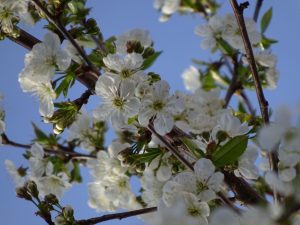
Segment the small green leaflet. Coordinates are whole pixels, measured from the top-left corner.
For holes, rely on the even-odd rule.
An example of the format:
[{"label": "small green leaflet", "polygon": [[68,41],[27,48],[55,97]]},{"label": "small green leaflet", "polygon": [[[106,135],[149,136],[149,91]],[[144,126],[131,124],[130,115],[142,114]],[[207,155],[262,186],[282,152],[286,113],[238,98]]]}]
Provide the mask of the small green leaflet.
[{"label": "small green leaflet", "polygon": [[160,52],[156,52],[152,55],[145,59],[141,68],[143,70],[145,70],[149,68],[156,60],[160,55],[162,52],[163,51],[158,51]]},{"label": "small green leaflet", "polygon": [[233,138],[229,141],[223,146],[220,149],[213,153],[212,158],[214,165],[218,167],[221,167],[235,163],[238,159],[244,152],[246,149],[248,142],[248,137],[245,135],[240,135],[242,136],[237,136]]},{"label": "small green leaflet", "polygon": [[263,16],[261,22],[261,33],[264,33],[268,27],[272,18],[272,6]]},{"label": "small green leaflet", "polygon": [[60,84],[56,89],[55,91],[58,98],[58,95],[59,97],[62,92],[65,98],[66,97],[67,97],[68,92],[69,88],[69,87],[73,85],[75,81],[75,78],[73,74],[72,73],[68,73]]}]

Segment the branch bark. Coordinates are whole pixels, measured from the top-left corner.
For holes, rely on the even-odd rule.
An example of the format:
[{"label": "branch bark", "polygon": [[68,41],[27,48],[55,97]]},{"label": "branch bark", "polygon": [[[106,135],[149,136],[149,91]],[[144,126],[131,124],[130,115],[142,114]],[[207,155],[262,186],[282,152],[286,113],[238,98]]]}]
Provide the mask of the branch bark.
[{"label": "branch bark", "polygon": [[[84,154],[72,151],[68,151],[64,150],[61,146],[57,145],[54,149],[43,148],[45,152],[50,154],[61,155],[73,158],[81,157],[88,158],[97,158],[95,157],[97,156]],[[28,144],[23,144],[15,142],[9,139],[6,134],[3,133],[1,136],[2,138],[2,144],[14,147],[26,149],[30,149],[32,145]]]},{"label": "branch bark", "polygon": [[133,211],[119,213],[103,215],[103,216],[92,218],[84,220],[79,220],[75,222],[79,225],[92,225],[106,221],[115,219],[119,219],[119,220],[130,217],[139,215],[153,212],[157,210],[157,207],[151,207],[149,208],[145,208],[137,210],[133,210]]},{"label": "branch bark", "polygon": [[259,103],[261,113],[264,123],[269,123],[268,103],[264,95],[261,83],[259,78],[257,69],[253,52],[248,34],[246,27],[245,22],[243,15],[244,7],[245,9],[246,5],[245,3],[242,5],[238,5],[237,1],[235,0],[230,0],[231,5],[233,9],[241,34],[243,40],[247,58],[252,75],[257,96]]},{"label": "branch bark", "polygon": [[[244,9],[248,6],[248,2],[243,3],[239,6],[236,0],[230,0],[231,5],[235,15],[241,34],[243,40],[247,58],[252,75],[260,108],[261,113],[263,121],[266,124],[270,123],[269,122],[268,101],[265,98],[263,91],[262,86],[260,82],[257,69],[253,52],[246,27],[244,18],[243,13]],[[270,163],[271,170],[276,171],[277,173],[278,169],[278,165],[277,167],[278,159],[278,155],[276,151],[272,150],[268,155]]]}]

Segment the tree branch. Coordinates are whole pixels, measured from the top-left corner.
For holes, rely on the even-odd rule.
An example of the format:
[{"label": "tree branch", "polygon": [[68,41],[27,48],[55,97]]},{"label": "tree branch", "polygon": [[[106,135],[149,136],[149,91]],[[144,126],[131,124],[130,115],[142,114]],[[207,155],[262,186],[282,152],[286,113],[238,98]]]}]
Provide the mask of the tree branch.
[{"label": "tree branch", "polygon": [[244,19],[243,15],[243,11],[247,4],[243,3],[243,5],[238,5],[236,0],[230,0],[231,5],[233,9],[241,34],[243,40],[247,58],[252,75],[256,92],[260,107],[261,114],[263,119],[264,123],[269,123],[268,103],[265,98],[259,78],[254,56],[249,38]]},{"label": "tree branch", "polygon": [[[263,121],[266,124],[270,123],[269,122],[268,101],[265,98],[262,87],[260,82],[256,65],[253,52],[249,38],[244,19],[243,14],[244,9],[248,6],[248,2],[243,3],[239,6],[236,0],[230,0],[231,5],[233,9],[241,34],[243,40],[247,58],[252,75],[260,108],[261,113]],[[278,155],[276,151],[272,150],[268,155],[270,163],[271,170],[278,171],[278,165],[277,167],[278,159]]]},{"label": "tree branch", "polygon": [[137,210],[133,210],[133,211],[119,213],[103,215],[103,216],[92,218],[84,220],[79,220],[75,222],[79,225],[92,225],[106,221],[115,219],[119,219],[119,220],[130,217],[134,216],[148,213],[153,212],[157,210],[157,207],[151,207],[149,208],[145,208]]},{"label": "tree branch", "polygon": [[[96,158],[96,156],[84,154],[72,151],[67,151],[63,149],[60,145],[56,146],[55,145],[54,149],[43,148],[46,153],[60,155],[67,156],[73,158],[81,157],[90,158]],[[28,144],[23,144],[15,142],[9,139],[6,134],[3,133],[1,136],[2,136],[2,144],[7,145],[14,147],[26,149],[30,149],[32,145]]]}]

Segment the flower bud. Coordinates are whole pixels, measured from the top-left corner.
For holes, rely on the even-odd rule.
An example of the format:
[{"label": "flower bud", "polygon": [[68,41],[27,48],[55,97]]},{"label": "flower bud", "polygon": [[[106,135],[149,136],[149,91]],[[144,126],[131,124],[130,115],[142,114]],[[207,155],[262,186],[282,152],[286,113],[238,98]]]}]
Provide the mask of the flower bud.
[{"label": "flower bud", "polygon": [[57,198],[54,194],[51,193],[49,194],[44,197],[44,201],[48,203],[49,204],[53,205],[57,205],[59,202]]},{"label": "flower bud", "polygon": [[74,214],[74,210],[69,206],[67,206],[63,208],[62,212],[64,217],[67,218],[73,218]]},{"label": "flower bud", "polygon": [[26,187],[24,186],[25,187],[20,187],[16,188],[16,191],[17,197],[25,199],[31,201],[32,199],[31,195],[29,194]]},{"label": "flower bud", "polygon": [[33,181],[29,181],[26,185],[28,191],[34,198],[38,198],[39,192],[37,188],[37,186],[35,182]]},{"label": "flower bud", "polygon": [[155,50],[151,47],[149,47],[145,49],[143,54],[143,58],[147,58],[151,56],[155,53]]}]

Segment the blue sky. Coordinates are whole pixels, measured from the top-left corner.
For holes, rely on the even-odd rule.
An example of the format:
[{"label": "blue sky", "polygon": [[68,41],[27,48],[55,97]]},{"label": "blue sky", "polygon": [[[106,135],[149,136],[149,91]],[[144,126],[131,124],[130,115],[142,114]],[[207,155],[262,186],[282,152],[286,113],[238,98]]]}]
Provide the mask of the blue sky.
[{"label": "blue sky", "polygon": [[[211,59],[210,51],[199,48],[201,39],[194,34],[194,29],[196,25],[203,23],[202,19],[198,16],[173,16],[168,23],[158,23],[159,13],[152,8],[153,0],[104,0],[100,1],[90,0],[89,5],[93,6],[92,16],[98,21],[105,38],[122,33],[134,28],[141,28],[149,30],[154,41],[156,50],[163,50],[163,54],[159,58],[155,64],[150,70],[160,74],[162,78],[168,81],[174,90],[183,90],[183,85],[180,77],[183,70],[191,64],[191,59]],[[300,35],[300,1],[273,1],[266,1],[261,12],[265,12],[273,3],[273,12],[274,18],[266,34],[270,37],[279,40],[279,44],[273,47],[273,51],[278,57],[278,67],[281,77],[278,84],[278,88],[274,91],[266,91],[266,96],[272,108],[282,105],[287,105],[295,109],[300,99],[299,85],[300,77],[297,68],[300,62],[300,49],[299,45]],[[3,104],[7,114],[6,122],[8,136],[17,142],[27,143],[34,137],[31,127],[31,120],[39,125],[41,120],[38,113],[38,102],[31,96],[22,92],[17,81],[18,73],[22,70],[25,50],[11,42],[7,40],[0,43],[0,60],[1,64],[0,85],[0,91],[5,97]],[[10,159],[18,165],[27,165],[21,155],[24,150],[6,147],[0,147],[0,175],[1,187],[0,196],[1,200],[0,207],[1,223],[12,225],[35,225],[46,224],[39,218],[34,215],[35,209],[31,203],[15,198],[14,186],[4,167],[4,159]],[[84,184],[76,185],[66,193],[63,203],[74,206],[76,218],[87,218],[100,215],[87,207],[87,192],[86,183],[89,179],[88,173],[84,170]],[[104,224],[142,224],[133,218],[122,221],[112,221]],[[77,85],[71,93],[70,99],[78,97],[84,89],[81,85]],[[44,33],[40,28],[24,28],[41,39]],[[232,11],[228,1],[223,0],[224,6],[221,11],[221,15]],[[251,4],[245,14],[252,15],[254,4]],[[97,104],[98,99],[94,97],[91,104],[91,108]],[[254,102],[256,97],[252,91],[250,95]],[[44,126],[45,130],[51,131],[51,127]]]}]

